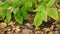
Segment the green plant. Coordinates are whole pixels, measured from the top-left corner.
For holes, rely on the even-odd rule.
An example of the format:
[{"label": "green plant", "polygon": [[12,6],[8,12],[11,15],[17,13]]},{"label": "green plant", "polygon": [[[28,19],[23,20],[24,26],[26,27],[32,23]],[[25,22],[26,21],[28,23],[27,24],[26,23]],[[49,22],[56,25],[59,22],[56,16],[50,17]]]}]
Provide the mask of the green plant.
[{"label": "green plant", "polygon": [[34,19],[35,26],[37,27],[42,24],[42,20],[43,21],[47,22],[47,16],[48,16],[56,20],[58,20],[58,14],[57,9],[53,8],[52,5],[57,1],[55,0],[42,0],[39,6],[35,9],[36,13],[36,15]]},{"label": "green plant", "polygon": [[34,19],[35,26],[37,27],[42,24],[42,21],[46,21],[47,23],[47,16],[49,16],[56,20],[58,20],[58,13],[56,9],[52,7],[51,7],[55,2],[57,0],[41,0],[40,4],[35,10],[33,7],[36,3],[37,5],[37,0],[7,0],[3,2],[0,2],[0,19],[1,17],[4,21],[5,19],[7,23],[9,23],[11,19],[12,14],[11,16],[12,12],[14,15],[14,19],[20,24],[24,23],[23,22],[23,20],[27,20],[28,16],[28,12],[36,12],[36,15]]},{"label": "green plant", "polygon": [[12,12],[14,15],[14,19],[20,24],[24,23],[23,22],[23,20],[27,20],[28,16],[28,12],[33,12],[33,7],[32,6],[37,3],[37,0],[7,0],[3,2],[0,2],[0,19],[1,17],[4,21],[5,19],[8,24],[11,20],[11,19],[12,14],[11,16]]}]

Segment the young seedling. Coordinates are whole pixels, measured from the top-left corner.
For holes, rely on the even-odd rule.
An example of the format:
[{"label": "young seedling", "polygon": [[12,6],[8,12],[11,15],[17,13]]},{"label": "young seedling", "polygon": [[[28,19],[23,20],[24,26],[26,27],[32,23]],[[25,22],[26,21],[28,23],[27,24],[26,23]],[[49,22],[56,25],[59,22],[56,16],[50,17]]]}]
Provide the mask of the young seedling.
[{"label": "young seedling", "polygon": [[54,19],[54,20],[58,20],[58,13],[57,9],[53,8],[52,5],[57,1],[55,0],[41,0],[41,2],[39,6],[35,9],[36,13],[36,15],[34,19],[35,26],[37,27],[41,25],[42,24],[42,20],[43,21],[47,22],[47,16],[48,16]]}]

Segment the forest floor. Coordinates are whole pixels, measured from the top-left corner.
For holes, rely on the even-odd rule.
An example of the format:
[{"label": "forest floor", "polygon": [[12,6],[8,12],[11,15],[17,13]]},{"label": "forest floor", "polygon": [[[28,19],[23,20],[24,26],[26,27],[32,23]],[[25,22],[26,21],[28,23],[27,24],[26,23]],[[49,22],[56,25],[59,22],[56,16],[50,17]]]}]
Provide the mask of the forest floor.
[{"label": "forest floor", "polygon": [[0,34],[60,34],[60,5],[59,1],[55,3],[53,7],[55,7],[58,11],[59,15],[57,16],[59,16],[59,20],[57,21],[54,20],[50,18],[48,21],[49,22],[44,22],[41,24],[42,25],[38,27],[40,28],[35,28],[33,21],[34,17],[35,17],[35,13],[29,13],[29,17],[27,21],[26,19],[23,24],[24,25],[20,25],[14,21],[11,20],[11,23],[8,24],[4,21],[0,19]]}]

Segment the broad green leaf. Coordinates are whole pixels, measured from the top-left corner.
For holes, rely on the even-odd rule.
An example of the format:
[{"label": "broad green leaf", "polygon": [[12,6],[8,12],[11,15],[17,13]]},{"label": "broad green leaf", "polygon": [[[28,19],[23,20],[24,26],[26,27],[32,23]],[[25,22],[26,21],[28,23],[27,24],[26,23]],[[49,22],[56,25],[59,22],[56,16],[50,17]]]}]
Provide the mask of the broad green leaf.
[{"label": "broad green leaf", "polygon": [[32,3],[36,4],[38,0],[31,0]]},{"label": "broad green leaf", "polygon": [[43,0],[41,1],[46,3],[50,1],[51,0]]},{"label": "broad green leaf", "polygon": [[53,19],[58,20],[58,11],[54,8],[47,8],[48,16],[52,17]]},{"label": "broad green leaf", "polygon": [[4,2],[0,2],[0,5],[4,4]]},{"label": "broad green leaf", "polygon": [[32,7],[32,3],[31,0],[22,0],[22,4],[23,2],[22,6],[23,5],[26,7]]},{"label": "broad green leaf", "polygon": [[24,3],[28,1],[26,0],[20,0],[22,5],[26,4]]},{"label": "broad green leaf", "polygon": [[26,10],[29,12],[33,12],[33,8],[31,7],[26,7]]},{"label": "broad green leaf", "polygon": [[16,14],[19,10],[18,6],[16,9],[15,7],[13,13]]},{"label": "broad green leaf", "polygon": [[47,21],[47,11],[44,9],[43,9],[40,14],[41,14],[42,18],[46,23]]},{"label": "broad green leaf", "polygon": [[36,27],[40,26],[42,23],[42,18],[39,11],[38,13],[37,11],[35,18],[34,19],[34,23]]},{"label": "broad green leaf", "polygon": [[5,9],[9,6],[8,2],[0,2],[0,7],[1,9]]},{"label": "broad green leaf", "polygon": [[44,5],[40,5],[34,10],[37,11],[41,11],[45,6]]},{"label": "broad green leaf", "polygon": [[0,11],[0,16],[1,18],[3,14],[2,13],[4,12]]},{"label": "broad green leaf", "polygon": [[47,5],[47,7],[51,7],[56,1],[57,0],[50,0]]},{"label": "broad green leaf", "polygon": [[21,9],[21,13],[24,19],[26,20],[28,17],[28,12],[27,12],[25,7],[22,7]]},{"label": "broad green leaf", "polygon": [[3,20],[5,16],[5,12],[4,11],[0,11],[0,16]]},{"label": "broad green leaf", "polygon": [[11,13],[8,9],[6,13],[6,22],[9,23],[11,19]]},{"label": "broad green leaf", "polygon": [[40,4],[41,6],[42,4],[45,8],[47,3],[46,0],[42,0]]},{"label": "broad green leaf", "polygon": [[16,13],[14,16],[15,20],[20,24],[24,23],[23,22],[23,17],[19,14],[21,13]]},{"label": "broad green leaf", "polygon": [[8,1],[10,5],[14,7],[18,7],[19,5],[20,3],[21,5],[21,1],[19,0],[7,0],[7,3]]},{"label": "broad green leaf", "polygon": [[26,3],[25,1],[25,7],[32,7],[32,3],[27,1]]},{"label": "broad green leaf", "polygon": [[2,17],[3,13],[2,9],[1,11],[0,9],[0,17]]}]

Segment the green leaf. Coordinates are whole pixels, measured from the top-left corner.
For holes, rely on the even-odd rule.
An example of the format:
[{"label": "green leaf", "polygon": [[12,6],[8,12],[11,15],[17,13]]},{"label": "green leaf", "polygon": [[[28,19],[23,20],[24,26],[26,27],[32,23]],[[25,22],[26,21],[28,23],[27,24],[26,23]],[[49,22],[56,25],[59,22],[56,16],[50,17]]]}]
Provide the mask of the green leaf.
[{"label": "green leaf", "polygon": [[5,9],[9,6],[8,2],[0,2],[0,7],[1,9]]},{"label": "green leaf", "polygon": [[37,2],[37,0],[31,0],[32,3],[36,4]]},{"label": "green leaf", "polygon": [[11,19],[11,13],[8,9],[6,13],[6,22],[9,23]]},{"label": "green leaf", "polygon": [[54,8],[47,8],[48,16],[52,17],[53,19],[58,20],[58,11]]},{"label": "green leaf", "polygon": [[32,7],[32,3],[28,1],[25,2],[25,7]]},{"label": "green leaf", "polygon": [[37,11],[35,18],[34,19],[34,23],[36,27],[40,26],[42,23],[42,18],[39,11],[38,13]]},{"label": "green leaf", "polygon": [[46,3],[51,0],[43,0],[41,1]]},{"label": "green leaf", "polygon": [[3,11],[0,11],[0,17],[2,17],[3,13],[2,15]]},{"label": "green leaf", "polygon": [[33,12],[34,9],[31,7],[26,7],[26,10],[29,12]]},{"label": "green leaf", "polygon": [[41,11],[45,6],[44,5],[40,5],[34,10],[37,11]]},{"label": "green leaf", "polygon": [[17,8],[12,8],[14,9],[13,13],[16,14],[19,10],[18,6]]},{"label": "green leaf", "polygon": [[22,7],[21,9],[21,13],[24,19],[26,20],[28,17],[28,12],[27,12],[25,7]]},{"label": "green leaf", "polygon": [[24,23],[23,22],[23,17],[19,14],[21,13],[16,13],[14,16],[15,20],[20,24]]},{"label": "green leaf", "polygon": [[1,10],[0,11],[0,16],[3,20],[5,16],[5,11]]},{"label": "green leaf", "polygon": [[51,7],[56,1],[57,0],[50,0],[47,5],[47,7]]},{"label": "green leaf", "polygon": [[47,11],[44,9],[43,9],[40,14],[41,14],[42,18],[46,23],[47,21]]},{"label": "green leaf", "polygon": [[23,4],[21,5],[24,5],[26,7],[32,7],[32,3],[31,0],[21,0]]},{"label": "green leaf", "polygon": [[21,1],[19,0],[7,0],[7,3],[8,1],[10,5],[14,7],[18,7],[21,3]]},{"label": "green leaf", "polygon": [[0,2],[0,5],[5,4],[2,2]]}]

